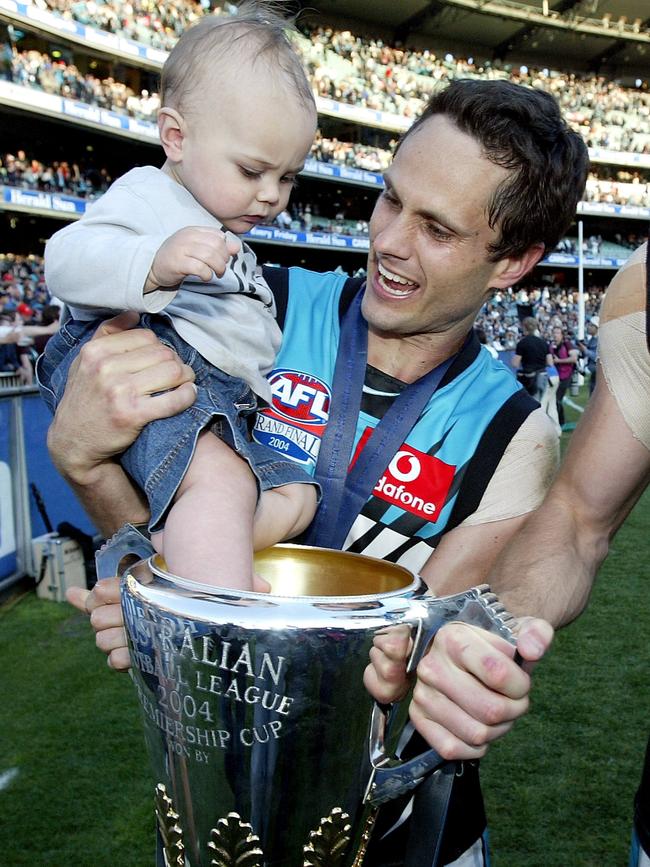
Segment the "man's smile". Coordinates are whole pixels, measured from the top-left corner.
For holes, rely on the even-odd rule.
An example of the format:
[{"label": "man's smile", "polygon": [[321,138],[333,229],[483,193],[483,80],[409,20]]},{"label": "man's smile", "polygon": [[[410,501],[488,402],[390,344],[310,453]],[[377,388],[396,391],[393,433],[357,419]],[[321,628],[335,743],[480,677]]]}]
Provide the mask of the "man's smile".
[{"label": "man's smile", "polygon": [[387,269],[379,260],[377,264],[378,275],[377,279],[380,286],[383,290],[391,294],[401,296],[409,294],[418,287],[418,284],[407,279]]}]

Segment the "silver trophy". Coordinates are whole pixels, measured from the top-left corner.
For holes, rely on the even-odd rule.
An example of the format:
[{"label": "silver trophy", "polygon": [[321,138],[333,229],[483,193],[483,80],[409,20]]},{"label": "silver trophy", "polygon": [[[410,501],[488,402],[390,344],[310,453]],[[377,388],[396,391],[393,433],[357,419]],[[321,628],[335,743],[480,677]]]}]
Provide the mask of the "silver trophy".
[{"label": "silver trophy", "polygon": [[458,620],[479,625],[512,641],[511,619],[486,586],[445,598],[425,596],[426,584],[405,568],[365,556],[323,549],[280,544],[257,555],[255,570],[271,583],[270,594],[210,588],[168,573],[146,539],[128,524],[98,554],[98,577],[116,574],[127,553],[142,558],[122,574],[121,595],[132,665],[132,676],[143,713],[146,741],[155,776],[157,818],[166,864],[187,867],[361,867],[379,805],[416,787],[442,761],[433,749],[405,762],[394,757],[394,747],[408,714],[376,704],[364,688],[363,675],[376,634],[405,623],[412,635],[413,647],[408,666],[412,672],[442,623]]}]

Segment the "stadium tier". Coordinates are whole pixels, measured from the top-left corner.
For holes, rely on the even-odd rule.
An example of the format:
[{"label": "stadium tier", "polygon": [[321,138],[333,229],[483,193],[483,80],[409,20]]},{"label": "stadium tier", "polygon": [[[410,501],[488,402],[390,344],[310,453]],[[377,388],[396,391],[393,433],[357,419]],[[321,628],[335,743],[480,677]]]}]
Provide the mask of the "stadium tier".
[{"label": "stadium tier", "polygon": [[[422,48],[423,34],[413,33],[415,47],[386,36],[385,29],[372,21],[358,22],[358,34],[345,21],[308,24],[307,18],[298,45],[311,79],[320,115],[320,130],[291,206],[272,226],[256,226],[249,235],[260,256],[284,263],[299,262],[354,271],[362,267],[368,246],[367,221],[397,138],[410,125],[431,92],[455,77],[481,76],[507,78],[550,91],[558,99],[568,119],[589,144],[593,167],[580,211],[587,238],[601,238],[600,244],[586,243],[583,251],[588,268],[616,268],[628,257],[629,239],[639,239],[650,216],[650,95],[642,78],[632,84],[585,71],[569,71],[490,59],[478,59],[478,45],[452,54],[432,36],[430,47]],[[83,214],[91,198],[101,194],[113,179],[134,165],[161,162],[155,119],[158,106],[157,73],[180,32],[203,14],[232,14],[236,7],[188,3],[141,8],[116,0],[101,4],[82,4],[51,0],[28,3],[0,0],[0,115],[3,133],[0,142],[0,202],[5,252],[41,254],[44,240],[62,223]],[[541,268],[572,268],[578,264],[576,240],[569,238],[542,262]],[[361,5],[346,4],[359,17]]]}]

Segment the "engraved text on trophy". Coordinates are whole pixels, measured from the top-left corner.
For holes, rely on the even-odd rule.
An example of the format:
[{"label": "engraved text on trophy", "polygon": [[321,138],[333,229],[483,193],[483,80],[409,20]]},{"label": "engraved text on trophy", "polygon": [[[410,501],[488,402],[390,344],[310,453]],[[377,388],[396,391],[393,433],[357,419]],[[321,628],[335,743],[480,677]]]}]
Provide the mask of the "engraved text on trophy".
[{"label": "engraved text on trophy", "polygon": [[[291,712],[294,699],[282,691],[288,662],[285,656],[272,654],[266,651],[256,654],[248,641],[223,639],[213,634],[196,635],[191,627],[162,617],[156,625],[158,642],[162,642],[163,652],[148,652],[147,642],[139,642],[132,655],[134,665],[145,675],[153,675],[156,680],[155,695],[135,680],[139,700],[145,714],[166,736],[171,747],[178,755],[202,763],[209,763],[211,750],[225,750],[236,745],[250,748],[282,737],[284,725]],[[234,729],[224,724],[224,707],[231,703],[241,706],[257,706],[266,713],[254,723]],[[139,620],[140,638],[145,624]]]}]

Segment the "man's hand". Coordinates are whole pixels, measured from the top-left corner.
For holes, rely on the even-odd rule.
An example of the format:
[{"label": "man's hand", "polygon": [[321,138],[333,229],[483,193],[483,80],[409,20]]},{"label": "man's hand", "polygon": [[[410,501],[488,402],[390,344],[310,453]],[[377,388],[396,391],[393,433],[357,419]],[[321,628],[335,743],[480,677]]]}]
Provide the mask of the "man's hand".
[{"label": "man's hand", "polygon": [[[117,671],[127,671],[131,666],[123,615],[120,600],[120,579],[116,576],[98,581],[92,591],[77,587],[70,587],[66,592],[66,600],[79,610],[89,615],[91,625],[96,634],[96,646],[107,655],[108,666]],[[262,577],[254,574],[253,583],[253,590],[259,593],[269,592],[270,584]]]},{"label": "man's hand", "polygon": [[231,257],[237,254],[241,249],[241,243],[238,238],[230,233],[224,234],[221,230],[204,227],[187,227],[176,232],[163,243],[155,255],[145,287],[145,293],[161,288],[177,287],[187,276],[196,276],[206,282],[213,280],[213,275],[222,276]]},{"label": "man's hand", "polygon": [[102,324],[90,342],[83,346],[70,371],[65,392],[48,434],[48,447],[58,469],[73,483],[88,485],[93,483],[93,474],[96,469],[129,446],[147,422],[181,412],[193,403],[196,395],[191,368],[181,362],[172,349],[162,344],[151,331],[134,327],[140,321],[137,313],[125,312]]},{"label": "man's hand", "polygon": [[[519,624],[516,648],[501,638],[479,628],[460,623],[447,624],[439,630],[431,647],[418,666],[416,683],[410,707],[410,717],[416,729],[437,752],[446,759],[473,759],[483,757],[491,742],[504,735],[527,710],[530,679],[527,669],[544,655],[552,640],[553,628],[542,619],[523,618]],[[386,703],[401,698],[408,688],[405,671],[410,648],[408,633],[390,630],[377,637],[371,653],[371,663],[366,670],[364,681],[371,694],[379,701]],[[525,664],[521,667],[514,659],[515,649]]]},{"label": "man's hand", "polygon": [[115,577],[100,580],[91,591],[76,587],[70,587],[66,592],[66,598],[73,606],[90,616],[90,622],[96,634],[96,646],[108,655],[108,666],[118,671],[127,671],[130,667],[130,660],[120,600],[120,579]]},{"label": "man's hand", "polygon": [[364,673],[364,684],[369,693],[380,703],[387,704],[401,700],[410,688],[412,679],[406,675],[406,667],[412,648],[411,629],[406,625],[388,627],[375,635],[370,653],[370,662]]}]

